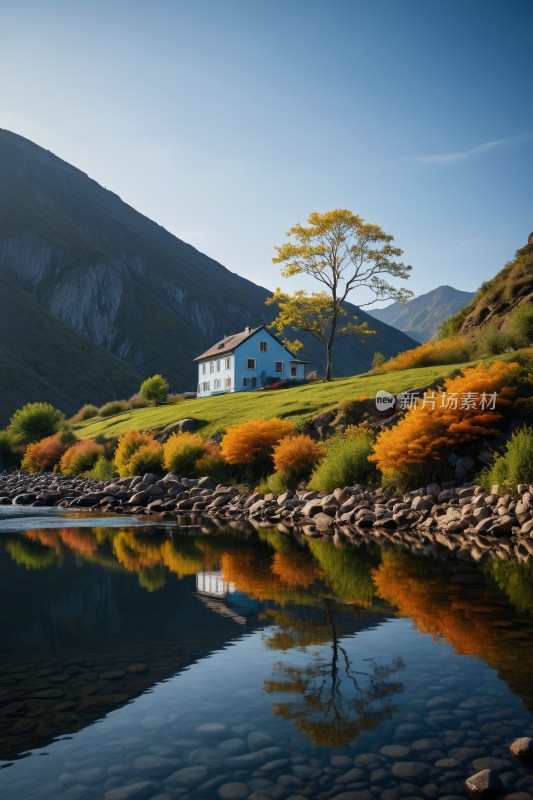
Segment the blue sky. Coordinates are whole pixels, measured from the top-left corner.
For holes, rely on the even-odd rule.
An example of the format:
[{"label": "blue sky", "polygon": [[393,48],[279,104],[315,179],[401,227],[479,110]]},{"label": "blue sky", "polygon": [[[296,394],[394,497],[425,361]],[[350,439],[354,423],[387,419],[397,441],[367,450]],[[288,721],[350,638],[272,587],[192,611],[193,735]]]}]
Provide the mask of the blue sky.
[{"label": "blue sky", "polygon": [[293,288],[270,262],[287,229],[313,211],[346,207],[392,234],[414,268],[408,285],[417,295],[444,283],[472,291],[498,271],[533,230],[532,190],[533,118],[531,54],[533,3],[529,0],[183,0],[121,1],[0,0],[0,126],[25,136],[77,166],[139,210],[232,270],[265,286]]}]

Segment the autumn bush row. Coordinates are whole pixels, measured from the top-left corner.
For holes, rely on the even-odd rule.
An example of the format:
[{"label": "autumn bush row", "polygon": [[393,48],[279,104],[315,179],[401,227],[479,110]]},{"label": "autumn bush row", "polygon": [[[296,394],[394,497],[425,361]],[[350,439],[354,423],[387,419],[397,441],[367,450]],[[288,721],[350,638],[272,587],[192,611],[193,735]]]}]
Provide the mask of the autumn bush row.
[{"label": "autumn bush row", "polygon": [[[241,482],[259,487],[263,491],[281,492],[305,484],[311,489],[328,491],[355,483],[384,483],[405,488],[448,477],[448,454],[491,441],[508,427],[510,420],[527,419],[528,396],[532,394],[532,376],[517,362],[494,361],[466,369],[457,376],[449,378],[431,393],[431,402],[418,402],[392,427],[383,427],[378,434],[368,425],[352,426],[325,442],[317,442],[311,436],[297,431],[289,420],[277,418],[251,420],[228,428],[218,444],[196,433],[177,433],[161,444],[151,433],[129,430],[114,444],[89,439],[78,441],[60,418],[53,417],[55,432],[27,445],[21,466],[29,472],[54,469],[65,474],[80,474],[102,479],[168,471],[187,477],[209,475],[219,482]],[[502,485],[514,480],[503,473],[521,475],[522,483],[531,480],[531,428],[526,427],[504,458],[497,460]],[[493,407],[448,402],[450,397],[468,396],[494,398]],[[27,435],[38,435],[36,420]]]}]

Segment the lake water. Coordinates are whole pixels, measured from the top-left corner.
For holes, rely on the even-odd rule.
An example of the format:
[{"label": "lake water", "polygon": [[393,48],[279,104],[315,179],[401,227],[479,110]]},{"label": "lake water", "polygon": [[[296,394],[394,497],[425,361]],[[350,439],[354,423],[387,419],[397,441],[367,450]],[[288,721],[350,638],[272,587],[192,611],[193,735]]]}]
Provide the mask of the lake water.
[{"label": "lake water", "polygon": [[346,541],[297,538],[272,529],[180,528],[127,519],[74,517],[41,509],[11,509],[0,508],[0,797],[8,799],[169,800],[176,798],[359,800],[409,798],[464,799],[463,779],[488,766],[497,770],[507,793],[533,797],[533,768],[516,764],[508,751],[514,737],[533,734],[533,567],[525,562],[456,562],[435,551],[423,558],[401,550],[358,547]]}]

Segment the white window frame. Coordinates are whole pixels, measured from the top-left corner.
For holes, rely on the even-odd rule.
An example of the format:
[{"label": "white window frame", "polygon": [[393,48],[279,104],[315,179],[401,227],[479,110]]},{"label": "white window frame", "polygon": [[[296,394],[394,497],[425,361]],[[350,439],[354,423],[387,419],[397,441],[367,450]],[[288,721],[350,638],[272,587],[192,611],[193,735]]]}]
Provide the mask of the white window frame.
[{"label": "white window frame", "polygon": [[[284,362],[282,361],[276,361],[275,364],[275,373],[280,374],[284,374]],[[278,369],[278,366],[280,366],[280,369]]]},{"label": "white window frame", "polygon": [[202,363],[202,374],[205,375],[206,373],[206,362]]},{"label": "white window frame", "polygon": [[231,357],[226,357],[225,360],[225,368],[226,370],[231,369]]},{"label": "white window frame", "polygon": [[221,361],[219,358],[216,363],[217,365],[217,372],[220,372],[221,368]]},{"label": "white window frame", "polygon": [[267,352],[268,350],[268,342],[264,340],[260,340],[259,343],[259,351],[262,352]]},{"label": "white window frame", "polygon": [[209,365],[209,370],[210,374],[213,374],[215,370],[215,362],[213,361],[211,361]]},{"label": "white window frame", "polygon": [[[246,369],[252,371],[256,370],[256,359],[254,358],[247,358],[247,364]],[[253,363],[253,366],[250,366],[250,363]]]},{"label": "white window frame", "polygon": [[225,388],[231,388],[232,384],[232,380],[231,377],[227,377],[226,379],[225,377]]}]

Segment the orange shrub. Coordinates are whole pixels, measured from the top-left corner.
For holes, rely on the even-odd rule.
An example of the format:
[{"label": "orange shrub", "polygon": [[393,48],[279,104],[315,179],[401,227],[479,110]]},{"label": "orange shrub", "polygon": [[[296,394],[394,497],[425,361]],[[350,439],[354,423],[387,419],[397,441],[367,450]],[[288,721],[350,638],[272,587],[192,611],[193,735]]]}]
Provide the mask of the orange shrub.
[{"label": "orange shrub", "polygon": [[60,461],[61,457],[66,450],[66,446],[61,443],[57,434],[45,438],[38,442],[27,446],[21,465],[22,469],[30,473],[33,473],[46,470],[50,470]]},{"label": "orange shrub", "polygon": [[472,359],[472,344],[466,336],[458,335],[435,342],[427,342],[416,348],[398,354],[395,358],[388,361],[373,370],[377,373],[393,370],[400,370],[444,364],[451,364],[464,362]]},{"label": "orange shrub", "polygon": [[[384,476],[392,478],[399,473],[408,482],[428,474],[428,470],[442,459],[443,453],[463,443],[495,434],[499,432],[503,411],[510,406],[517,391],[510,385],[518,376],[520,368],[517,363],[497,361],[466,369],[458,377],[446,380],[444,387],[433,392],[431,401],[425,404],[419,400],[393,428],[383,430],[378,436],[369,460],[374,461]],[[480,406],[483,395],[490,404],[490,396],[497,392],[494,411]],[[475,405],[461,407],[464,397],[477,398]]]},{"label": "orange shrub", "polygon": [[322,455],[322,448],[320,444],[307,435],[303,434],[285,436],[273,449],[273,457],[274,467],[277,472],[283,472],[300,477],[309,475],[314,465]]},{"label": "orange shrub", "polygon": [[[118,444],[114,455],[114,459],[117,470],[120,477],[136,476],[139,472],[134,470],[140,469],[139,464],[139,459],[134,463],[130,463],[135,453],[142,448],[147,446],[151,447],[150,454],[155,453],[156,447],[162,448],[150,434],[134,430],[129,430],[122,434],[119,438]],[[144,468],[143,472],[152,471]]]},{"label": "orange shrub", "polygon": [[228,477],[228,473],[229,469],[222,456],[220,445],[207,439],[204,445],[204,453],[195,463],[195,471],[198,476],[208,476],[222,484]]},{"label": "orange shrub", "polygon": [[80,475],[90,471],[94,466],[99,456],[104,453],[104,447],[96,442],[92,439],[85,439],[69,447],[63,455],[60,461],[60,470],[63,474]]},{"label": "orange shrub", "polygon": [[249,464],[259,459],[270,458],[274,447],[285,437],[293,433],[293,426],[291,422],[276,417],[268,420],[260,418],[229,427],[221,443],[221,451],[226,462],[230,464]]}]

